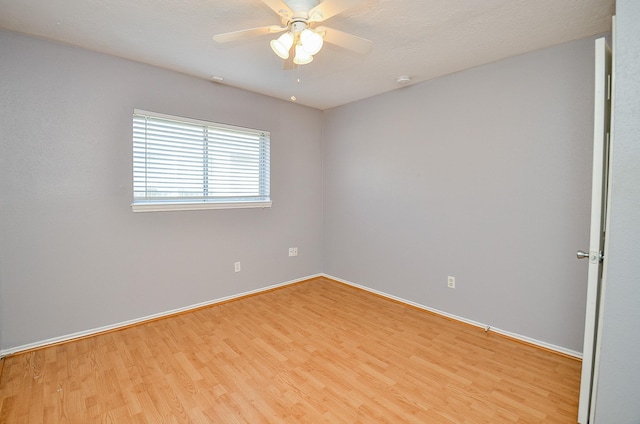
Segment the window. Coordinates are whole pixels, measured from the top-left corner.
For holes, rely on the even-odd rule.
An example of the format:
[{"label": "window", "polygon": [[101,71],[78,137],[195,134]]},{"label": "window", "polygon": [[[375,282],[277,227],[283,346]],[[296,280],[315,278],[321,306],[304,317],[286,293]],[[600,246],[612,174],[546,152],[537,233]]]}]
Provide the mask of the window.
[{"label": "window", "polygon": [[171,116],[138,110],[133,111],[133,211],[161,211],[168,210],[270,207],[270,136],[268,132],[185,118]]}]

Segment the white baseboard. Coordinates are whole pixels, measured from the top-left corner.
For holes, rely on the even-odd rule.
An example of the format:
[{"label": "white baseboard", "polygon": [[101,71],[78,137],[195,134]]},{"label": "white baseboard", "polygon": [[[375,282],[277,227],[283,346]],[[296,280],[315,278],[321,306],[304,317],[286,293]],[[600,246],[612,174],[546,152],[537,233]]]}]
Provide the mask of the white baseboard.
[{"label": "white baseboard", "polygon": [[326,274],[322,274],[323,277],[343,283],[395,301],[409,305],[455,320],[484,329],[488,328],[493,332],[553,351],[569,356],[582,359],[582,353],[541,341],[525,336],[494,327],[487,324],[482,323],[458,316],[439,310],[383,292]]},{"label": "white baseboard", "polygon": [[213,305],[256,294],[315,278],[323,276],[323,273],[309,276],[272,285],[254,290],[199,303],[159,313],[138,318],[114,324],[87,330],[49,339],[27,344],[6,349],[0,350],[0,358],[10,355],[59,343],[94,335],[105,332],[119,329],[157,319],[162,318],[200,308]]},{"label": "white baseboard", "polygon": [[323,277],[370,292],[383,297],[387,298],[455,320],[481,328],[485,329],[489,327],[491,331],[576,358],[582,358],[582,354],[578,352],[494,327],[475,321],[432,308],[423,305],[336,277],[322,273],[272,285],[254,290],[187,306],[106,326],[91,329],[66,335],[6,349],[0,350],[0,358],[10,355],[55,344],[114,330],[181,313],[252,295],[319,277]]}]

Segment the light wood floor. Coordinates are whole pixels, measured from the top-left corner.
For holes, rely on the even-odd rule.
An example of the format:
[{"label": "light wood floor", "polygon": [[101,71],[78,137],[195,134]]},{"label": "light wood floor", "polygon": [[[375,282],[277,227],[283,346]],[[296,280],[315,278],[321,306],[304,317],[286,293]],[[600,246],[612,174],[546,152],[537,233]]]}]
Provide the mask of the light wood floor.
[{"label": "light wood floor", "polygon": [[0,384],[0,423],[397,423],[576,423],[580,362],[388,300],[333,281],[318,279],[130,328],[5,358]]}]

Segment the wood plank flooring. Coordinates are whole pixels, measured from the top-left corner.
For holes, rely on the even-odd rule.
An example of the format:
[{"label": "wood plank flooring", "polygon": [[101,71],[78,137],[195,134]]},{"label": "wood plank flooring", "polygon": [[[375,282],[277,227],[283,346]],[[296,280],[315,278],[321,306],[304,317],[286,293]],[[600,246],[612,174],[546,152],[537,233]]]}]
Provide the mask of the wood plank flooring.
[{"label": "wood plank flooring", "polygon": [[576,423],[580,372],[580,361],[549,352],[462,324],[329,280],[318,279],[137,326],[5,358],[4,369],[0,381],[0,423],[438,423]]}]

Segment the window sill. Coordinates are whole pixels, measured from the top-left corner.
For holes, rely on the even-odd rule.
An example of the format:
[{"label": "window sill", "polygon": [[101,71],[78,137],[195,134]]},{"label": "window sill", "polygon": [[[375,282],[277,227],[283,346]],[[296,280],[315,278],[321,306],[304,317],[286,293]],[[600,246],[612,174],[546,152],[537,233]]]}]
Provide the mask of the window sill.
[{"label": "window sill", "polygon": [[134,203],[131,206],[133,212],[151,212],[172,211],[195,210],[226,209],[259,208],[270,208],[272,204],[272,201],[242,201],[238,202],[209,202],[187,203],[172,202],[160,203]]}]

